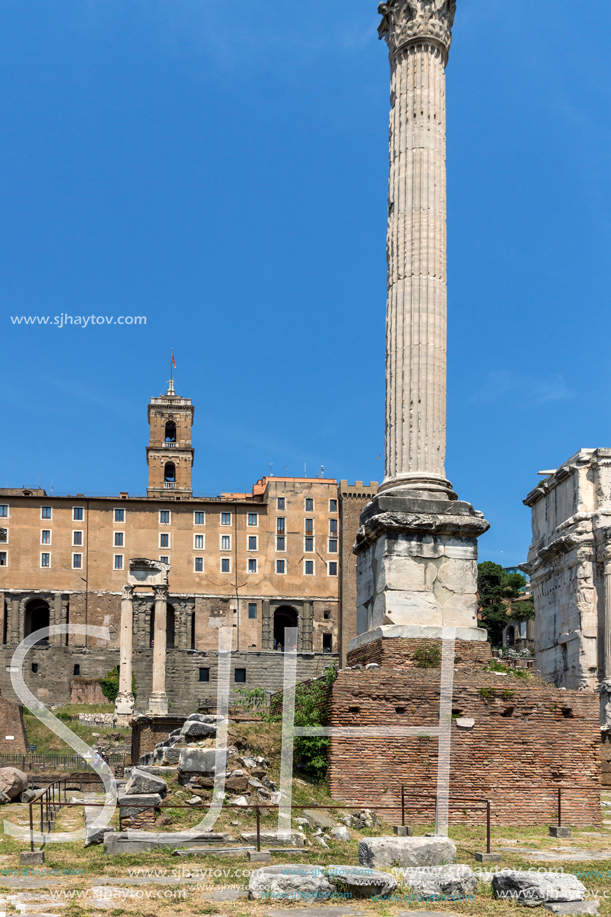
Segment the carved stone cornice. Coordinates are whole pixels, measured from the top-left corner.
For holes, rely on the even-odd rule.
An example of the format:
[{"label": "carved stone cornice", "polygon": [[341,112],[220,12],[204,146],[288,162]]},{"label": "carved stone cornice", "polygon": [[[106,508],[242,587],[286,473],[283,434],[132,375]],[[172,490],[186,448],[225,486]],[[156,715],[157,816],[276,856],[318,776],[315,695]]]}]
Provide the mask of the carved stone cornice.
[{"label": "carved stone cornice", "polygon": [[412,43],[426,39],[432,40],[443,49],[447,61],[452,40],[452,29],[456,8],[456,0],[386,0],[379,4],[378,11],[383,17],[378,30],[379,36],[387,41],[391,54],[397,53]]}]

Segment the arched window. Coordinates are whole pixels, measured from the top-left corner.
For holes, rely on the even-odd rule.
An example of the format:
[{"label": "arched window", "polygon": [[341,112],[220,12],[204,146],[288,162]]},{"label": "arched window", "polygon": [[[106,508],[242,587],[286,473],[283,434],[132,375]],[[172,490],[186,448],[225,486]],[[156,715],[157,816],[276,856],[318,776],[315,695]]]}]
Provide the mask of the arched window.
[{"label": "arched window", "polygon": [[288,628],[294,628],[298,627],[298,613],[292,606],[281,606],[274,611],[274,649],[284,653],[286,646],[285,630]]},{"label": "arched window", "polygon": [[164,470],[164,481],[167,483],[175,483],[176,475],[175,466],[173,462],[166,462]]},{"label": "arched window", "polygon": [[176,443],[176,424],[172,421],[168,421],[165,426],[165,443]]},{"label": "arched window", "polygon": [[[47,602],[40,599],[33,599],[28,602],[25,609],[25,636],[28,636],[43,628],[49,627],[50,621],[50,610]],[[37,645],[49,645],[49,640],[48,635],[38,641]]]}]

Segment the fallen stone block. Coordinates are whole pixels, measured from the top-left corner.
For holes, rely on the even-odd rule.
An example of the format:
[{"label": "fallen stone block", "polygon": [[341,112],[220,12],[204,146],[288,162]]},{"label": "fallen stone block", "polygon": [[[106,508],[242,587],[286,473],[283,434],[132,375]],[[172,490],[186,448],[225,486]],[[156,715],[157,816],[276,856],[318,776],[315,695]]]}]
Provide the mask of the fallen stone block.
[{"label": "fallen stone block", "polygon": [[335,892],[334,888],[325,875],[322,867],[302,864],[294,866],[288,865],[264,867],[253,872],[249,880],[249,899],[288,899],[300,903],[307,901],[319,901],[331,898]]},{"label": "fallen stone block", "polygon": [[538,906],[542,904],[556,902],[569,902],[584,901],[587,891],[584,885],[573,874],[529,873],[505,870],[494,875],[492,881],[492,888],[497,898],[507,899],[531,906]]},{"label": "fallen stone block", "polygon": [[456,846],[449,838],[441,837],[420,838],[408,837],[396,837],[365,838],[359,843],[358,856],[360,865],[372,868],[397,866],[402,867],[438,866],[456,863]]},{"label": "fallen stone block", "polygon": [[311,809],[307,809],[303,811],[303,817],[307,819],[310,825],[314,828],[318,828],[325,830],[335,827],[337,822],[327,814],[325,812]]},{"label": "fallen stone block", "polygon": [[347,827],[343,826],[337,826],[330,830],[331,836],[336,840],[344,842],[350,841],[351,837],[350,832]]},{"label": "fallen stone block", "polygon": [[183,726],[181,732],[183,737],[188,740],[191,739],[195,739],[199,740],[205,738],[215,736],[217,731],[217,724],[205,723],[193,720],[188,720]]},{"label": "fallen stone block", "polygon": [[338,865],[325,867],[325,874],[338,892],[349,893],[352,898],[368,898],[378,896],[390,896],[397,887],[397,881],[392,875],[378,870],[361,867]]},{"label": "fallen stone block", "polygon": [[[305,835],[297,831],[277,832],[261,831],[260,834],[261,843],[268,847],[271,845],[293,847],[304,847]],[[250,844],[256,844],[257,836],[256,832],[243,832],[241,835],[242,840]]]},{"label": "fallen stone block", "polygon": [[161,796],[165,796],[167,792],[167,782],[161,777],[135,767],[134,767],[125,788],[126,795],[158,794]]},{"label": "fallen stone block", "polygon": [[22,771],[14,767],[5,767],[0,769],[0,802],[4,802],[15,799],[17,797],[28,788],[28,776]]},{"label": "fallen stone block", "polygon": [[173,849],[181,848],[208,847],[228,842],[229,836],[224,834],[192,834],[188,832],[158,832],[154,838],[139,835],[138,831],[132,830],[128,832],[117,832],[107,833],[104,839],[104,849],[106,854],[113,855],[140,853],[164,847],[169,847]]},{"label": "fallen stone block", "polygon": [[160,794],[143,794],[141,795],[127,795],[118,797],[117,804],[120,810],[120,818],[127,818],[140,815],[148,809],[154,809],[160,807],[162,800]]},{"label": "fallen stone block", "polygon": [[[213,774],[215,770],[217,751],[215,748],[206,749],[192,748],[181,749],[178,765],[179,770],[188,773],[194,773]],[[225,771],[227,759],[227,749],[220,749],[220,768]]]},{"label": "fallen stone block", "polygon": [[543,905],[549,911],[558,915],[594,915],[598,914],[600,905],[598,901],[584,901],[580,902],[548,902]]},{"label": "fallen stone block", "polygon": [[466,865],[448,865],[446,866],[421,868],[415,867],[403,869],[403,880],[405,885],[409,887],[414,894],[425,897],[439,897],[445,899],[456,899],[475,894],[478,886],[478,878],[470,867]]}]

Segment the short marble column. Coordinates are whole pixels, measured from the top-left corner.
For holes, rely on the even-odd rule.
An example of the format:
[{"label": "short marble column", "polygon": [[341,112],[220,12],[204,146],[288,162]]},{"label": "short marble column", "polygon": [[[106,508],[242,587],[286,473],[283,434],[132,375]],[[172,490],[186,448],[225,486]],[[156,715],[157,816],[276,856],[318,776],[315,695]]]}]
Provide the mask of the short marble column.
[{"label": "short marble column", "polygon": [[134,711],[134,696],[132,692],[133,623],[133,601],[134,587],[127,585],[123,587],[121,606],[120,635],[120,654],[119,691],[115,703],[116,723],[120,726],[128,726]]},{"label": "short marble column", "polygon": [[147,712],[151,715],[168,715],[168,700],[166,692],[166,641],[168,588],[164,586],[154,586],[155,600],[154,635],[153,658],[152,689]]}]

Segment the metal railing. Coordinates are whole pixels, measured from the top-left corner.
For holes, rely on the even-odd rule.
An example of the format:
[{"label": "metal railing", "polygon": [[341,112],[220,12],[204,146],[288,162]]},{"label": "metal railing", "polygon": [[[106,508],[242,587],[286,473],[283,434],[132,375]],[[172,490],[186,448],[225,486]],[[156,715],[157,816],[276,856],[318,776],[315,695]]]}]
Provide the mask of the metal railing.
[{"label": "metal railing", "polygon": [[[79,769],[85,767],[90,769],[91,764],[79,755],[68,755],[37,753],[18,754],[4,753],[0,754],[0,766],[14,766],[24,771],[31,770],[33,766],[48,766],[55,769]],[[122,753],[115,752],[108,755],[109,763],[114,764],[123,764],[126,756]]]}]

